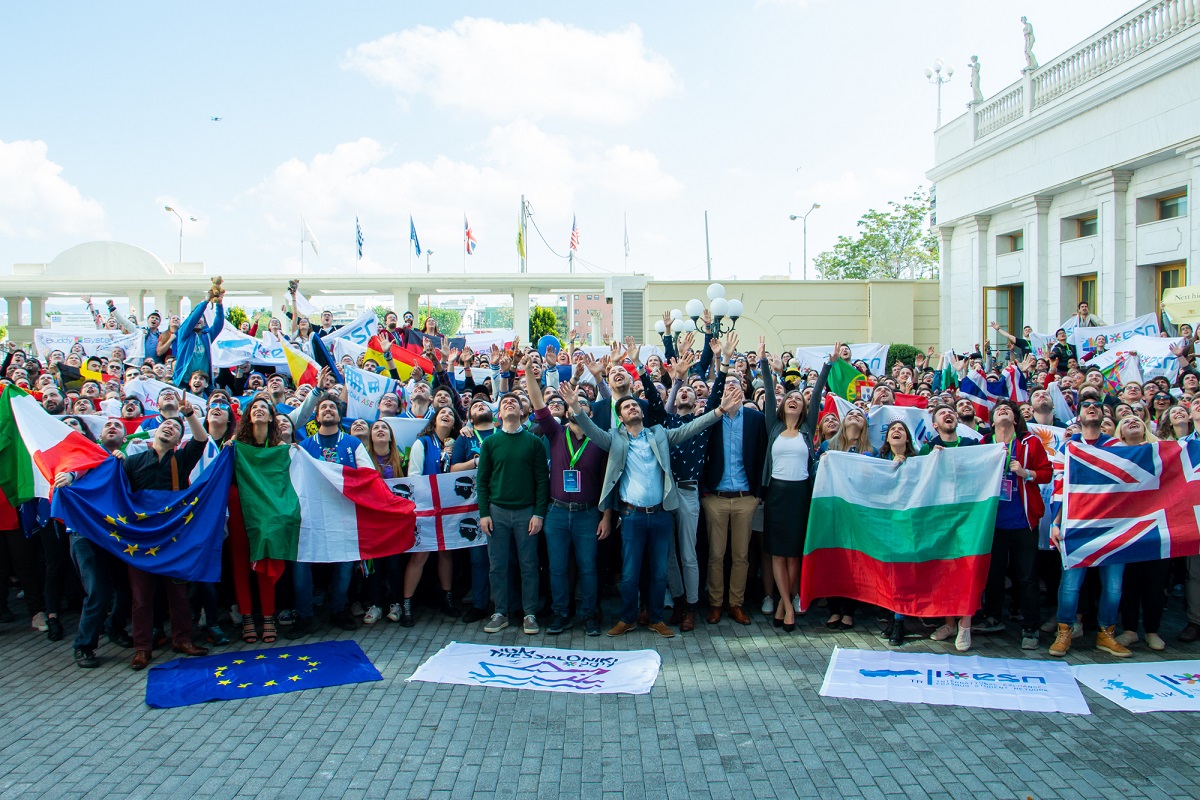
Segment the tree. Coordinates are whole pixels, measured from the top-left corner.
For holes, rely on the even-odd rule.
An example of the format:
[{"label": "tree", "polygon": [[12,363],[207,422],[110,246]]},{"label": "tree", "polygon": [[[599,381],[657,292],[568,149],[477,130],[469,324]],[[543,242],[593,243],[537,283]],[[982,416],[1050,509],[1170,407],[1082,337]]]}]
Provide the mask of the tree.
[{"label": "tree", "polygon": [[813,262],[821,279],[934,278],[938,277],[939,255],[938,237],[926,223],[931,211],[931,200],[923,188],[919,188],[902,202],[890,201],[886,211],[870,210],[856,223],[860,233],[856,239],[841,235],[832,249],[817,256]]},{"label": "tree", "polygon": [[514,309],[510,306],[500,306],[485,308],[482,327],[488,328],[511,329],[514,327]]},{"label": "tree", "polygon": [[531,310],[529,318],[529,342],[535,345],[543,335],[558,335],[558,316],[551,309],[538,305]]},{"label": "tree", "polygon": [[226,309],[226,319],[235,329],[239,329],[243,323],[249,322],[249,315],[243,307],[239,306],[232,306]]},{"label": "tree", "polygon": [[378,322],[381,327],[385,325],[385,315],[393,310],[381,305],[377,305],[372,308],[377,318]]},{"label": "tree", "polygon": [[423,329],[425,321],[430,315],[437,323],[439,333],[444,336],[453,336],[457,333],[462,321],[462,313],[456,310],[430,307],[421,311],[417,327]]}]

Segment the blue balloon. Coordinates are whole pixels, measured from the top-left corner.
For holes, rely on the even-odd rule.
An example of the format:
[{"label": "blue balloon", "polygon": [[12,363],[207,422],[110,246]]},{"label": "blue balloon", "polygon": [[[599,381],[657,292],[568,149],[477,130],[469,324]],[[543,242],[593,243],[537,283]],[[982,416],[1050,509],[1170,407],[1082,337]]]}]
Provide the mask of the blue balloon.
[{"label": "blue balloon", "polygon": [[546,334],[539,339],[537,345],[538,354],[544,358],[548,347],[552,346],[557,349],[561,349],[561,344],[559,339],[555,335]]}]

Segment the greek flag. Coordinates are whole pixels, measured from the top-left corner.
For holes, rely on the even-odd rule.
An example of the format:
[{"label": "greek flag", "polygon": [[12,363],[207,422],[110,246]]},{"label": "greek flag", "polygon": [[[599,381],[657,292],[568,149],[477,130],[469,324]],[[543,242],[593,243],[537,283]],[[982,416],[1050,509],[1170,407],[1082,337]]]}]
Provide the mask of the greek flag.
[{"label": "greek flag", "polygon": [[363,236],[357,215],[356,216],[356,232],[357,256],[360,260],[362,258],[364,237]]}]

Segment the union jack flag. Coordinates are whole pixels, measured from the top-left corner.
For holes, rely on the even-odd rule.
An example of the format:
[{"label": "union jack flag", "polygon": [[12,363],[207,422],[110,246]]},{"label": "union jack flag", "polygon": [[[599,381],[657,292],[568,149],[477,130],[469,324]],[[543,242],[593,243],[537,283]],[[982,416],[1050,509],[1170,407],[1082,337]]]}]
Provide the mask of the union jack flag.
[{"label": "union jack flag", "polygon": [[1065,474],[1063,480],[1063,568],[1151,561],[1200,553],[1200,442],[1164,441],[1136,446],[1090,446],[1077,441],[1066,442]]},{"label": "union jack flag", "polygon": [[464,216],[464,237],[466,253],[468,256],[474,253],[477,243],[465,214]]},{"label": "union jack flag", "polygon": [[570,238],[569,249],[574,251],[579,249],[579,233],[576,225],[576,221],[573,214],[572,229]]},{"label": "union jack flag", "polygon": [[998,400],[1007,399],[1016,402],[1025,402],[1029,400],[1026,378],[1016,365],[1011,364],[1002,371],[999,380],[988,380],[981,370],[976,370],[965,375],[960,382],[958,393],[970,401],[974,407],[976,416],[984,420],[990,420],[990,415]]}]

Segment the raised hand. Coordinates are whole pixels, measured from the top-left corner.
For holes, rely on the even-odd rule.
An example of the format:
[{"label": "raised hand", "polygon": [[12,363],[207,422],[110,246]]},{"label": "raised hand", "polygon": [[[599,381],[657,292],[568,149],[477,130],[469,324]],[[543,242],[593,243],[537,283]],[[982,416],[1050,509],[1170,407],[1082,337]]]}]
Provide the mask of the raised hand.
[{"label": "raised hand", "polygon": [[672,327],[673,320],[669,311],[663,311],[662,317],[665,328],[663,336],[670,336]]},{"label": "raised hand", "polygon": [[556,362],[558,354],[558,348],[553,345],[547,345],[545,358],[547,363],[552,364]]},{"label": "raised hand", "polygon": [[492,344],[490,348],[490,356],[489,363],[493,365],[499,361],[501,357],[501,352],[499,348],[496,344]]},{"label": "raised hand", "polygon": [[722,351],[723,359],[727,362],[731,361],[736,352],[739,339],[738,335],[736,331],[730,331],[726,336],[723,344]]},{"label": "raised hand", "polygon": [[695,331],[689,331],[680,338],[678,348],[680,352],[690,352],[693,347],[695,339]]},{"label": "raised hand", "polygon": [[742,405],[744,401],[744,393],[738,381],[727,384],[723,394],[720,406],[723,414],[730,415],[737,411]]},{"label": "raised hand", "polygon": [[602,379],[602,365],[589,353],[585,352],[583,356],[583,363],[585,367],[593,377],[598,384]]},{"label": "raised hand", "polygon": [[757,352],[757,360],[761,361],[765,359],[766,340],[764,335],[759,337]]},{"label": "raised hand", "polygon": [[560,383],[559,387],[559,393],[572,411],[578,410],[579,406],[579,395],[577,389],[569,383]]},{"label": "raised hand", "polygon": [[841,355],[840,351],[842,344],[841,342],[835,342],[833,349],[829,357],[830,364],[835,363],[841,359]]}]

